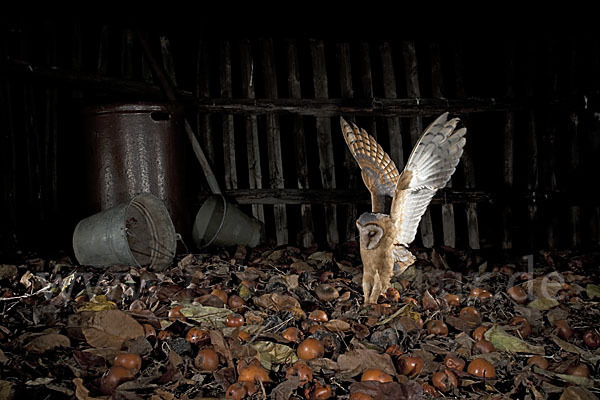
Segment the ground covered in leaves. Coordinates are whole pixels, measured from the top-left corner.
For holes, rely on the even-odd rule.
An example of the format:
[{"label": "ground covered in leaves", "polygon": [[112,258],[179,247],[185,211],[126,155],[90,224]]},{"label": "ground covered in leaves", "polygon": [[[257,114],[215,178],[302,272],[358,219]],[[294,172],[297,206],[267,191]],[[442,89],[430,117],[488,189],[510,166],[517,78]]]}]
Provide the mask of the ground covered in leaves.
[{"label": "ground covered in leaves", "polygon": [[523,257],[496,257],[460,252],[451,249],[415,250],[419,261],[393,281],[394,285],[375,305],[364,305],[362,300],[360,258],[356,242],[347,242],[333,251],[302,250],[293,247],[248,249],[241,247],[179,257],[171,268],[160,272],[122,266],[103,270],[76,266],[66,257],[55,260],[29,258],[21,263],[0,265],[0,399],[93,399],[97,398],[136,399],[266,398],[279,399],[421,399],[436,398],[595,399],[600,392],[600,290],[599,281],[600,253],[546,252]]}]

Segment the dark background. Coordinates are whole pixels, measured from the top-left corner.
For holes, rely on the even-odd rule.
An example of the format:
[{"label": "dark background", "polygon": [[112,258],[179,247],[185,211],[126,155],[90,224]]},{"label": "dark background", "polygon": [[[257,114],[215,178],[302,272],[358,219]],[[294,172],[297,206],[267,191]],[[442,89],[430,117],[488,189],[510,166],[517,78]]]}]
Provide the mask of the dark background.
[{"label": "dark background", "polygon": [[[294,9],[269,17],[252,14],[252,19],[241,9],[234,13],[210,10],[198,15],[176,15],[158,10],[152,14],[138,15],[101,12],[88,16],[4,16],[1,22],[0,63],[0,261],[14,257],[19,252],[71,252],[70,239],[76,222],[90,214],[86,198],[84,135],[81,117],[82,107],[89,104],[166,100],[158,91],[137,93],[78,78],[100,76],[144,82],[141,48],[135,40],[127,45],[126,34],[136,29],[146,34],[156,56],[160,56],[160,36],[169,38],[179,90],[191,94],[184,99],[186,113],[192,122],[197,116],[193,100],[198,76],[196,63],[200,40],[208,46],[211,97],[219,98],[220,45],[227,39],[232,49],[232,97],[241,99],[239,41],[247,38],[254,47],[266,38],[273,38],[279,97],[288,98],[286,67],[286,42],[290,37],[298,42],[303,98],[314,98],[309,40],[316,39],[324,41],[328,68],[329,98],[342,98],[335,49],[337,43],[350,43],[352,67],[357,71],[359,43],[368,42],[371,50],[374,97],[384,97],[379,46],[385,42],[393,49],[398,98],[408,97],[401,48],[406,41],[414,42],[419,63],[419,82],[422,98],[434,98],[429,50],[433,44],[440,49],[444,98],[456,99],[463,90],[467,97],[509,104],[514,113],[514,180],[511,188],[505,185],[504,144],[507,111],[493,108],[471,113],[451,108],[451,114],[460,115],[468,129],[468,145],[476,176],[476,189],[489,193],[495,201],[477,205],[482,249],[501,249],[506,230],[512,235],[511,248],[520,252],[549,247],[595,248],[599,242],[600,204],[596,196],[600,129],[597,117],[600,61],[599,40],[582,35],[570,37],[539,31],[534,35],[502,34],[492,26],[483,35],[480,20],[472,32],[462,24],[442,32],[433,28],[445,19],[414,18],[400,29],[388,19],[380,21],[357,10],[318,16],[304,9],[292,23],[287,17]],[[184,148],[186,195],[195,214],[208,187],[188,145]],[[291,129],[293,116],[281,114],[281,125],[285,188],[296,188],[293,140],[284,140]],[[305,117],[311,188],[321,187],[314,117]],[[343,162],[345,149],[337,117],[331,117],[338,188],[347,188],[348,181]],[[235,115],[239,187],[248,188],[243,145],[244,116]],[[455,208],[456,247],[468,248],[463,204]],[[295,245],[301,228],[299,205],[288,205],[289,242]],[[315,236],[318,244],[326,247],[322,208],[315,207]],[[386,117],[374,117],[382,146],[389,150]],[[433,205],[432,214],[436,245],[441,243],[440,205]],[[214,168],[223,185],[223,149],[216,145]],[[411,147],[408,134],[410,115],[402,119],[405,158]],[[265,206],[267,235],[272,239],[274,235],[272,206]],[[532,128],[537,146],[537,171],[531,171],[532,149],[529,139]],[[364,98],[359,74],[353,74],[354,98]],[[455,189],[464,188],[464,171],[459,167],[453,177]],[[220,117],[212,118],[214,141],[219,145]],[[256,98],[265,97],[260,73],[256,72]],[[264,187],[269,187],[267,158],[262,158]],[[368,128],[373,118],[359,115],[356,123]],[[105,71],[98,71],[98,59],[101,51],[107,61]],[[527,216],[534,199],[538,211],[534,221]],[[457,81],[456,59],[462,67],[463,82]],[[131,63],[124,67],[124,48],[129,50]],[[501,215],[508,207],[513,213],[508,221]],[[264,130],[264,120],[258,116],[259,133]],[[424,125],[435,117],[424,112]],[[346,224],[340,211],[340,230]]]}]

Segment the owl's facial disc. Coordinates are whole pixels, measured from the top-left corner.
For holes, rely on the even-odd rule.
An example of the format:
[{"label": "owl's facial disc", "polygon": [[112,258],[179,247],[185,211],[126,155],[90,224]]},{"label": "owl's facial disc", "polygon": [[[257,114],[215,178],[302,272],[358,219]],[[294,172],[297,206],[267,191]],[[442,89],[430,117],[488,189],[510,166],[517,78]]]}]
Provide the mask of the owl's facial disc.
[{"label": "owl's facial disc", "polygon": [[357,221],[357,226],[359,231],[360,241],[361,247],[372,250],[378,247],[384,232],[383,228],[377,225],[372,223],[363,225],[360,221]]}]

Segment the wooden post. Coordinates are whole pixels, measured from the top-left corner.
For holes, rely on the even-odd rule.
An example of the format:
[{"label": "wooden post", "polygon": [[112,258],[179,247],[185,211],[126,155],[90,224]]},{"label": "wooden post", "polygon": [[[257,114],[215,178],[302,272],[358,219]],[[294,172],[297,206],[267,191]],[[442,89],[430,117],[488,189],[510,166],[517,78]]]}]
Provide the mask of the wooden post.
[{"label": "wooden post", "polygon": [[[270,112],[266,117],[267,145],[268,151],[270,180],[272,188],[284,188],[284,181],[281,142],[280,131],[279,116]],[[265,84],[265,97],[274,99],[278,97],[277,81],[273,41],[269,38],[265,38],[260,41],[262,49],[263,69],[263,76]],[[282,204],[274,205],[275,223],[277,245],[288,244],[288,230],[286,206]]]},{"label": "wooden post", "polygon": [[[527,138],[527,143],[526,150],[528,155],[527,160],[527,188],[531,199],[528,205],[528,238],[530,251],[538,248],[539,242],[535,239],[538,235],[538,206],[536,200],[536,195],[539,189],[538,149],[537,125],[536,120],[536,112],[533,108],[528,111]],[[525,90],[527,98],[533,98],[535,94],[534,88],[538,71],[536,63],[536,45],[534,41],[528,42],[527,75]]]},{"label": "wooden post", "polygon": [[[11,83],[9,77],[3,76],[0,79],[0,104],[4,105],[0,110],[0,119],[2,123],[3,134],[0,137],[0,164],[3,172],[0,177],[1,184],[2,208],[0,212],[0,216],[3,222],[0,227],[0,250],[5,250],[8,252],[15,251],[17,244],[17,228],[18,224],[17,213],[17,201],[20,200],[17,196],[17,161],[16,140],[14,124],[13,104],[11,94]],[[0,52],[0,68],[2,68],[4,63],[8,56],[8,44],[6,38],[2,38]]]},{"label": "wooden post", "polygon": [[[81,23],[79,19],[74,19],[73,26],[72,40],[71,55],[71,66],[72,70],[78,72],[82,70],[83,62],[83,48],[81,27]],[[73,98],[83,98],[83,92],[78,89],[73,89],[71,93]]]},{"label": "wooden post", "polygon": [[[233,114],[223,114],[222,119],[223,139],[224,169],[225,183],[226,189],[234,189],[238,187],[237,180],[237,175],[235,149],[235,144],[234,123]],[[231,46],[229,41],[225,40],[220,43],[220,98],[232,98],[231,56]]]},{"label": "wooden post", "polygon": [[[52,219],[58,217],[58,168],[57,164],[58,160],[58,122],[57,118],[58,110],[58,89],[49,86],[46,90],[44,138],[43,165],[45,175],[43,187],[45,193],[44,202],[41,206],[49,210]],[[47,64],[53,66],[57,66],[57,47],[56,26],[49,24],[46,27],[47,36],[46,59]]]},{"label": "wooden post", "polygon": [[174,60],[171,49],[170,41],[166,36],[161,36],[160,39],[161,50],[164,70],[171,81],[173,85],[173,87],[177,87],[176,72],[175,67]]},{"label": "wooden post", "polygon": [[[418,76],[418,69],[415,43],[412,41],[406,41],[402,43],[403,57],[406,71],[407,89],[407,96],[413,98],[421,98]],[[429,206],[420,221],[420,229],[423,246],[427,248],[433,247],[434,243],[434,236],[430,208]],[[412,142],[414,146],[419,138],[423,131],[423,125],[421,116],[411,117],[410,124],[410,133]]]},{"label": "wooden post", "polygon": [[[380,45],[380,51],[382,63],[383,82],[384,96],[387,98],[397,98],[397,92],[395,72],[392,57],[392,50],[389,43],[385,42]],[[404,160],[400,118],[397,117],[387,118],[390,147],[389,155],[396,164],[399,171],[402,171],[404,164]]]},{"label": "wooden post", "polygon": [[[514,176],[514,142],[515,120],[515,111],[510,111],[506,113],[506,121],[504,129],[503,142],[503,157],[504,161],[503,168],[504,183],[503,190],[509,195],[504,197],[512,199]],[[514,43],[509,43],[505,49],[506,71],[507,71],[506,82],[506,99],[514,99],[515,95],[514,89],[515,69],[515,58]],[[513,202],[509,201],[504,204],[502,212],[503,236],[501,245],[503,249],[510,249],[513,247],[512,230],[512,212]]]},{"label": "wooden post", "polygon": [[[432,93],[435,98],[444,98],[443,91],[444,86],[441,65],[441,52],[439,43],[435,42],[430,42],[429,46],[431,62]],[[450,203],[444,203],[442,206],[442,217],[443,241],[445,246],[454,247],[456,246],[456,235],[454,215],[454,206]],[[445,187],[452,188],[452,179],[450,179]]]},{"label": "wooden post", "polygon": [[[321,180],[324,189],[332,189],[336,187],[336,181],[332,140],[331,125],[331,120],[327,117],[316,117],[317,138],[319,153]],[[310,43],[311,57],[312,61],[314,93],[316,98],[328,98],[328,82],[325,58],[325,50],[323,41],[312,39]],[[325,204],[325,219],[327,230],[327,242],[332,247],[339,243],[339,236],[337,224],[337,209],[335,205],[331,204]]]},{"label": "wooden post", "polygon": [[[207,41],[200,40],[198,44],[198,50],[196,64],[196,85],[195,94],[196,98],[211,98],[210,87],[209,49]],[[213,165],[215,161],[213,140],[212,135],[211,114],[207,113],[198,113],[196,122],[197,130],[199,136],[208,161]]]},{"label": "wooden post", "polygon": [[[293,122],[294,140],[296,152],[296,165],[299,189],[309,189],[308,166],[303,116],[295,115]],[[287,45],[288,77],[288,88],[290,97],[298,99],[302,98],[298,53],[295,40],[288,40]],[[301,204],[300,208],[302,221],[302,245],[307,248],[315,244],[314,233],[314,227],[312,211],[312,206],[309,204]]]},{"label": "wooden post", "polygon": [[[340,80],[341,94],[342,98],[354,98],[352,79],[350,51],[350,45],[347,43],[338,43],[336,46],[336,52],[340,74]],[[354,158],[346,145],[344,162],[344,166],[348,174],[348,188],[352,189],[356,189],[358,180],[359,168]],[[345,228],[345,241],[355,239],[357,212],[355,204],[350,204],[345,207],[347,208]]]},{"label": "wooden post", "polygon": [[[367,42],[360,42],[359,45],[360,65],[359,63],[360,70],[362,94],[362,98],[370,99],[374,98],[372,75],[371,57],[369,43]],[[370,125],[365,129],[375,138],[377,138],[377,127],[375,118],[370,118]]]},{"label": "wooden post", "polygon": [[[558,190],[556,153],[558,143],[556,117],[552,112],[548,112],[546,116],[548,123],[542,134],[543,152],[543,187],[546,192],[554,193]],[[558,84],[558,76],[556,56],[556,44],[553,40],[547,43],[547,73],[546,75],[548,92],[546,94],[550,100],[556,100],[558,93],[557,82]],[[548,247],[553,248],[558,246],[560,240],[559,233],[557,209],[555,205],[546,203],[544,206],[544,212],[546,223],[546,235]]]},{"label": "wooden post", "polygon": [[[248,164],[249,186],[252,189],[262,189],[262,169],[260,161],[260,156],[259,139],[256,115],[245,115],[246,135],[246,143],[248,158]],[[245,39],[240,42],[240,49],[242,92],[243,96],[250,98],[255,98],[254,73],[254,63],[250,41]],[[264,224],[265,220],[264,211],[264,207],[259,204],[252,204],[252,210],[253,216]]]},{"label": "wooden post", "polygon": [[[177,94],[176,89],[156,60],[145,37],[137,30],[136,35],[139,41],[145,56],[152,71],[153,75],[159,83],[168,100],[173,102],[177,101]],[[221,193],[220,187],[212,170],[212,168],[205,155],[191,127],[187,118],[184,118],[184,130],[191,144],[195,155],[202,168],[209,186],[212,193],[217,194]]]},{"label": "wooden post", "polygon": [[[569,187],[577,190],[578,186],[582,184],[580,166],[579,123],[579,114],[575,111],[571,111],[569,118],[568,138],[569,154],[569,166],[568,168],[570,180],[566,183]],[[582,244],[582,228],[581,226],[582,212],[580,204],[571,204],[569,207],[570,237],[570,246],[579,248]],[[575,41],[571,42],[570,66],[569,79],[570,94],[574,99],[578,94],[578,90],[576,78],[577,68],[577,45]]]},{"label": "wooden post", "polygon": [[[458,42],[454,42],[454,58],[456,90],[456,98],[463,99],[467,97],[465,89],[464,72],[464,57],[462,45]],[[472,202],[467,204],[465,209],[466,213],[469,245],[470,249],[480,249],[480,241],[478,220],[477,207],[476,203]],[[461,162],[464,173],[466,189],[474,189],[476,186],[474,164],[471,155],[471,142],[468,138],[462,155]],[[468,116],[465,116],[462,123],[468,126]]]},{"label": "wooden post", "polygon": [[134,38],[133,33],[130,29],[125,29],[122,33],[121,61],[121,77],[128,79],[132,79],[133,75],[133,44]]},{"label": "wooden post", "polygon": [[96,70],[99,75],[106,75],[108,71],[108,58],[109,48],[108,50],[109,42],[109,28],[107,25],[103,25],[101,29],[98,56],[97,66]]}]

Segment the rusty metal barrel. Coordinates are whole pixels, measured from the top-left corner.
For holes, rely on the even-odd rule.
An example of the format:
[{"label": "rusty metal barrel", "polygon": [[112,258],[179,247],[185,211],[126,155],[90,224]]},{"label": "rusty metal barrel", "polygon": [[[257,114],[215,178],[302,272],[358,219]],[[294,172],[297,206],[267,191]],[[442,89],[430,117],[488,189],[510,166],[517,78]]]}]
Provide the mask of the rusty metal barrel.
[{"label": "rusty metal barrel", "polygon": [[84,124],[86,151],[88,157],[87,180],[88,203],[90,212],[98,212],[128,201],[140,193],[150,193],[162,201],[167,208],[177,232],[187,235],[191,230],[191,216],[185,190],[183,116],[183,111],[172,104],[158,103],[128,103],[91,106],[84,109]]}]

